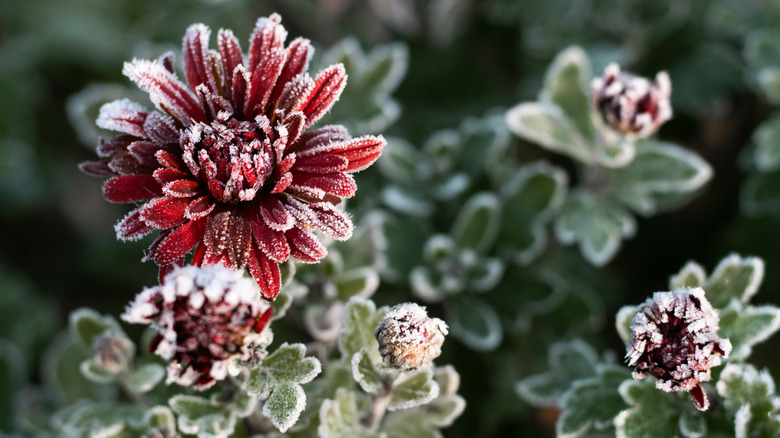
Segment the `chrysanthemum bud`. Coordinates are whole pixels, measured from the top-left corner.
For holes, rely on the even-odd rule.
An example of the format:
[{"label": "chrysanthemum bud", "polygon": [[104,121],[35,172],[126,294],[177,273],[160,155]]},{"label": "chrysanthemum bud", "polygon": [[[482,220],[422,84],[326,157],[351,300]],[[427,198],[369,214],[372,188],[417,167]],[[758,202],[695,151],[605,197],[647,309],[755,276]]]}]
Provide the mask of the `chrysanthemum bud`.
[{"label": "chrysanthemum bud", "polygon": [[671,82],[667,72],[659,72],[652,83],[644,78],[621,72],[620,67],[613,62],[606,67],[603,76],[594,78],[591,82],[591,92],[592,104],[600,113],[604,121],[613,128],[630,135],[638,137],[646,137],[652,134],[665,122],[671,118],[672,113],[670,101],[671,89]]},{"label": "chrysanthemum bud", "polygon": [[263,343],[267,337],[263,333],[270,319],[272,308],[267,302],[259,299],[259,291],[255,283],[239,273],[218,265],[208,265],[201,267],[191,266],[177,269],[167,276],[163,285],[144,290],[127,309],[123,316],[124,320],[132,323],[153,324],[159,331],[148,349],[170,361],[167,370],[167,383],[175,382],[184,386],[194,385],[195,389],[204,390],[226,377],[231,359],[249,360],[252,353],[248,347],[254,343]]},{"label": "chrysanthemum bud", "polygon": [[109,331],[103,333],[94,340],[93,345],[94,360],[97,365],[106,371],[111,374],[117,374],[125,370],[134,354],[134,343],[123,334]]},{"label": "chrysanthemum bud", "polygon": [[710,403],[700,383],[711,379],[710,369],[721,364],[721,356],[726,357],[731,353],[732,345],[728,339],[719,339],[717,333],[719,321],[718,313],[706,299],[704,290],[700,288],[680,288],[670,292],[657,292],[638,308],[631,325],[631,337],[626,356],[630,366],[634,366],[633,378],[642,379],[649,373],[657,378],[656,387],[667,392],[678,391],[689,391],[694,405],[701,411],[707,410]]},{"label": "chrysanthemum bud", "polygon": [[431,364],[433,360],[441,354],[441,347],[449,330],[445,322],[437,318],[429,318],[425,308],[413,303],[405,303],[394,306],[390,309],[373,333],[379,344],[379,350],[385,364],[408,371],[427,366]]}]

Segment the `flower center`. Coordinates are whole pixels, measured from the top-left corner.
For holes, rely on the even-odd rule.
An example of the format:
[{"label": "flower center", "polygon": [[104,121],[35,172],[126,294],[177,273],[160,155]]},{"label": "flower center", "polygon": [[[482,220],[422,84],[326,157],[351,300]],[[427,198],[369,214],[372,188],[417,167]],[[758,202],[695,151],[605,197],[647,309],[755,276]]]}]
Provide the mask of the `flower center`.
[{"label": "flower center", "polygon": [[267,118],[259,117],[255,122],[240,121],[233,118],[215,120],[209,124],[199,123],[193,125],[183,132],[181,140],[185,162],[194,176],[202,182],[216,199],[226,203],[237,203],[241,201],[251,201],[264,186],[268,185],[272,193],[281,192],[288,186],[292,178],[288,171],[294,161],[294,154],[283,160],[283,154],[286,143],[286,129],[281,126],[272,131]]}]

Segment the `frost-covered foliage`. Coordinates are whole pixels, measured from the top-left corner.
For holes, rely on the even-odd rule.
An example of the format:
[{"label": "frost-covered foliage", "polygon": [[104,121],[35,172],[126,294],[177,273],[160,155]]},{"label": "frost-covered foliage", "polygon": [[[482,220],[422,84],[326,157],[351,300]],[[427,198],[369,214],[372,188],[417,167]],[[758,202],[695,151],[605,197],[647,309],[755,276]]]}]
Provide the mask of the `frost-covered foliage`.
[{"label": "frost-covered foliage", "polygon": [[[780,8],[763,0],[576,2],[557,0],[198,0],[185,3],[139,0],[7,2],[0,17],[0,268],[0,435],[12,437],[440,437],[655,436],[772,437],[780,434],[776,332],[780,329],[779,290],[780,96]],[[76,164],[105,183],[79,173]]]}]

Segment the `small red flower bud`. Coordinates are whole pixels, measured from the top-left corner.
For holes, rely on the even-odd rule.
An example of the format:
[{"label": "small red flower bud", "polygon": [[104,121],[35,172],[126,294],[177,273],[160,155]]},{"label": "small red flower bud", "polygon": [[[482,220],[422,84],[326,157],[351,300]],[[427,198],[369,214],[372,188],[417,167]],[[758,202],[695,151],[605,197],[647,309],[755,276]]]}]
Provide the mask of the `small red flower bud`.
[{"label": "small red flower bud", "polygon": [[163,285],[144,290],[126,310],[122,317],[126,322],[152,324],[159,330],[151,344],[149,350],[170,361],[167,370],[167,383],[174,382],[184,386],[194,385],[196,390],[204,390],[227,376],[229,362],[234,359],[249,360],[256,354],[251,347],[257,344],[267,344],[267,329],[273,307],[261,299],[255,283],[239,273],[218,265],[206,265],[202,267],[191,266],[176,269],[166,277]]},{"label": "small red flower bud", "polygon": [[413,303],[402,303],[391,308],[375,330],[374,335],[379,344],[379,350],[385,364],[407,371],[413,370],[430,365],[434,359],[440,355],[444,337],[449,331],[445,322],[437,318],[429,318],[425,308]]},{"label": "small red flower bud", "polygon": [[620,67],[613,63],[606,67],[603,76],[594,78],[591,82],[592,103],[599,112],[606,123],[613,128],[630,135],[638,137],[646,137],[652,134],[665,122],[671,118],[672,113],[670,101],[671,89],[671,82],[667,73],[663,72],[658,73],[652,83],[644,78],[621,72]]},{"label": "small red flower bud", "polygon": [[700,288],[681,288],[671,292],[656,292],[651,299],[640,305],[632,321],[631,336],[626,355],[629,365],[635,367],[633,374],[634,379],[643,379],[648,373],[657,378],[656,387],[667,392],[678,391],[689,391],[694,405],[701,411],[707,410],[710,403],[700,383],[711,379],[710,369],[721,364],[721,357],[728,357],[733,347],[728,339],[720,339],[717,334],[719,320],[718,311],[706,300],[704,290]]}]

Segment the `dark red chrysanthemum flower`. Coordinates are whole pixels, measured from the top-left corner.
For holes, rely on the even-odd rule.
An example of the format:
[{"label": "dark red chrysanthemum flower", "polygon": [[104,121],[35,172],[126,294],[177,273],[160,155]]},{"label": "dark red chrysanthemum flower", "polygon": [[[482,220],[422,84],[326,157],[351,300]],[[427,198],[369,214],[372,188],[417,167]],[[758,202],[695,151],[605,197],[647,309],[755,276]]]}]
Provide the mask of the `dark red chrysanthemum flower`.
[{"label": "dark red chrysanthemum flower", "polygon": [[285,48],[286,32],[277,14],[258,20],[247,56],[243,55],[237,40],[229,30],[219,30],[217,51],[208,49],[210,30],[200,23],[189,27],[183,41],[183,62],[187,85],[178,79],[174,71],[173,54],[166,54],[156,61],[134,60],[124,66],[123,73],[148,93],[157,110],[150,111],[126,99],[104,105],[97,122],[100,127],[123,133],[98,145],[98,153],[106,160],[82,163],[81,169],[89,174],[112,177],[104,183],[104,195],[110,202],[144,202],[116,226],[119,239],[136,239],[158,229],[162,232],[148,250],[147,257],[161,267],[161,278],[175,266],[183,264],[185,255],[195,248],[191,264],[220,263],[235,269],[247,268],[260,286],[266,299],[274,299],[280,288],[279,264],[291,257],[311,264],[326,256],[326,249],[311,231],[316,229],[337,240],[349,239],[354,228],[348,216],[334,205],[354,195],[357,187],[351,174],[367,167],[379,157],[386,143],[382,137],[368,136],[353,139],[342,125],[333,125],[309,129],[339,98],[347,79],[342,65],[329,66],[312,79],[307,72],[312,47],[307,39],[297,38]]},{"label": "dark red chrysanthemum flower", "polygon": [[721,357],[728,357],[733,347],[728,339],[720,339],[717,334],[719,321],[718,313],[706,299],[704,290],[700,288],[681,288],[671,292],[657,292],[638,308],[631,325],[631,336],[626,355],[630,365],[635,367],[633,374],[634,379],[641,379],[650,374],[656,377],[656,387],[667,392],[678,391],[689,391],[695,406],[702,411],[709,409],[709,401],[700,383],[711,379],[710,369],[721,364]]},{"label": "dark red chrysanthemum flower", "polygon": [[173,270],[162,285],[144,290],[127,309],[122,318],[129,323],[152,324],[158,331],[148,350],[170,361],[167,368],[167,384],[174,382],[184,386],[193,385],[195,389],[204,390],[226,377],[230,361],[235,359],[247,361],[252,359],[254,345],[267,345],[270,339],[266,330],[273,310],[270,304],[257,298],[257,289],[251,279],[220,265],[207,265],[202,267],[190,266]]}]

